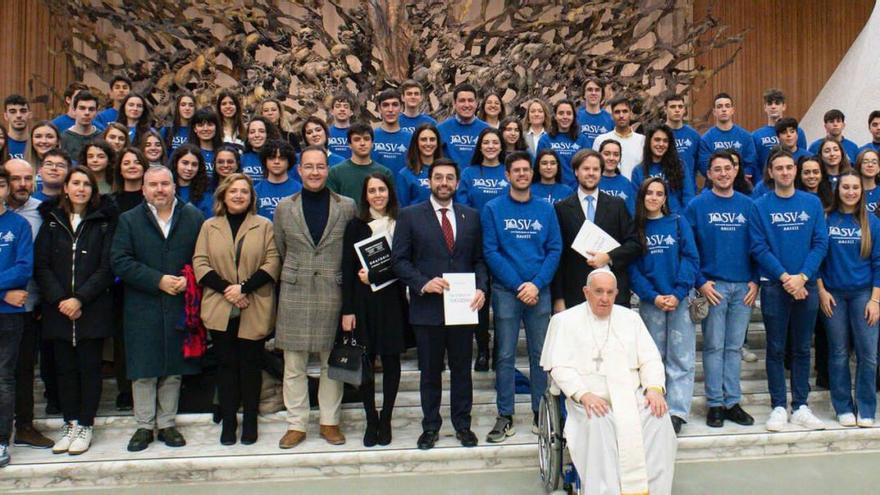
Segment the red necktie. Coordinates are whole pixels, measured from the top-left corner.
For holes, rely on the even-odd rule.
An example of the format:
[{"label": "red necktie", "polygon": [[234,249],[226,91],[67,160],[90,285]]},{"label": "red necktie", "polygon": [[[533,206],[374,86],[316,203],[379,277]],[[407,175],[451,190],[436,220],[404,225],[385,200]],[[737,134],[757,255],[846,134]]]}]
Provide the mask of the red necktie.
[{"label": "red necktie", "polygon": [[450,253],[454,250],[454,236],[452,226],[450,221],[447,216],[448,208],[441,208],[440,211],[442,215],[441,227],[447,247]]}]

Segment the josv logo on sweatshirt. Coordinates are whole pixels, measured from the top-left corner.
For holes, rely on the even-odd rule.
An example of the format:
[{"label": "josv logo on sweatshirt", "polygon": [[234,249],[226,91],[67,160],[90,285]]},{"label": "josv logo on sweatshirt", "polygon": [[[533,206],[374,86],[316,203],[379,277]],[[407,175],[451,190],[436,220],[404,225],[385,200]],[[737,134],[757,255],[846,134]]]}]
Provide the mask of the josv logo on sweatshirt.
[{"label": "josv logo on sweatshirt", "polygon": [[609,132],[609,130],[606,126],[599,124],[582,124],[580,127],[581,133],[592,135],[596,135],[603,134]]},{"label": "josv logo on sweatshirt", "polygon": [[575,142],[555,142],[551,144],[551,149],[560,153],[566,154],[570,154],[576,152],[581,149],[581,145]]},{"label": "josv logo on sweatshirt", "polygon": [[707,216],[709,224],[717,228],[722,231],[735,231],[746,224],[747,220],[745,216],[741,213],[733,212],[708,212]]},{"label": "josv logo on sweatshirt", "polygon": [[860,243],[861,239],[861,229],[856,227],[847,227],[829,226],[829,238],[834,242],[838,244],[853,244]]},{"label": "josv logo on sweatshirt", "polygon": [[0,236],[0,253],[4,249],[9,247],[16,239],[16,235],[12,231],[8,231]]},{"label": "josv logo on sweatshirt", "polygon": [[714,149],[717,150],[724,149],[728,149],[732,148],[738,150],[742,148],[742,143],[738,141],[735,140],[731,141],[716,141],[714,144]]},{"label": "josv logo on sweatshirt", "polygon": [[481,189],[485,191],[499,191],[507,187],[510,184],[504,179],[482,178],[473,178],[472,183],[473,187]]},{"label": "josv logo on sweatshirt", "polygon": [[407,153],[407,147],[402,144],[389,143],[381,142],[373,142],[373,151],[380,153],[387,153],[391,154],[398,153]]},{"label": "josv logo on sweatshirt", "polygon": [[504,218],[504,231],[512,233],[517,239],[530,239],[535,235],[539,234],[542,230],[543,226],[538,219],[514,218]]},{"label": "josv logo on sweatshirt", "polygon": [[802,210],[800,212],[796,211],[780,212],[770,212],[770,220],[772,225],[784,231],[794,231],[798,230],[808,222],[811,216]]},{"label": "josv logo on sweatshirt", "polygon": [[663,254],[667,250],[674,247],[677,243],[677,241],[672,235],[666,234],[652,234],[650,235],[646,235],[646,243],[650,254]]},{"label": "josv logo on sweatshirt", "polygon": [[449,138],[449,144],[458,146],[467,147],[471,148],[475,146],[479,136],[468,135],[464,134],[452,134]]},{"label": "josv logo on sweatshirt", "polygon": [[693,146],[694,142],[689,138],[679,138],[675,139],[677,151],[682,152],[680,151],[686,150]]}]

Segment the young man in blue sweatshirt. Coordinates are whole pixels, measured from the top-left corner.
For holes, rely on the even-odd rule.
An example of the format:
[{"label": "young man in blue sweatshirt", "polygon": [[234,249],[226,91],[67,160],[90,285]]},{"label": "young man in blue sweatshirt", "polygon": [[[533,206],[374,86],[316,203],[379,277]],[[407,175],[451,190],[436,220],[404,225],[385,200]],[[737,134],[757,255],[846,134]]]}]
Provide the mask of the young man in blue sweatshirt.
[{"label": "young man in blue sweatshirt", "polygon": [[756,200],[751,209],[748,221],[752,257],[758,265],[761,287],[761,305],[767,340],[766,364],[772,411],[766,425],[767,431],[782,431],[788,422],[784,359],[790,327],[793,341],[791,345],[792,423],[811,429],[825,429],[824,423],[813,415],[807,405],[809,389],[810,351],[818,306],[818,294],[815,279],[828,247],[827,231],[823,207],[817,196],[795,189],[794,182],[797,170],[793,157],[788,151],[776,150],[768,160],[769,173],[774,182],[774,191]]},{"label": "young man in blue sweatshirt", "polygon": [[755,149],[755,144],[751,134],[740,126],[734,124],[733,118],[735,109],[732,98],[728,93],[720,93],[715,96],[713,107],[713,115],[715,119],[715,125],[704,134],[701,139],[699,154],[699,165],[700,171],[705,177],[709,158],[715,151],[723,149],[732,149],[738,152],[742,158],[742,166],[747,179],[754,181],[759,176],[760,170],[757,164],[757,155]]},{"label": "young man in blue sweatshirt", "polygon": [[[763,110],[767,116],[767,125],[756,129],[752,134],[757,155],[757,167],[761,175],[772,149],[780,144],[776,124],[785,118],[784,114],[786,109],[785,96],[783,92],[776,88],[770,88],[764,92],[763,98],[764,102]],[[804,131],[796,126],[795,130],[796,136],[796,146],[790,149],[793,153],[797,148],[806,149],[807,143]]]},{"label": "young man in blue sweatshirt", "polygon": [[666,97],[664,107],[666,115],[666,124],[673,132],[676,148],[680,159],[691,173],[691,177],[696,187],[695,181],[698,173],[697,164],[701,136],[694,128],[684,123],[684,118],[686,114],[686,109],[684,97],[678,94],[674,94]]},{"label": "young man in blue sweatshirt", "polygon": [[341,93],[334,96],[331,102],[331,107],[330,112],[333,118],[332,124],[329,128],[327,146],[331,153],[347,159],[351,157],[351,150],[349,146],[348,134],[348,130],[351,125],[351,120],[355,103],[352,97],[345,93]]},{"label": "young man in blue sweatshirt", "polygon": [[33,242],[31,228],[26,219],[5,207],[10,189],[9,174],[4,167],[0,167],[0,294],[2,298],[0,302],[0,468],[10,463],[9,447],[15,410],[15,374],[20,342],[24,328],[24,318],[26,297],[20,297],[20,292],[25,291],[33,271]]},{"label": "young man in blue sweatshirt", "polygon": [[399,123],[402,129],[412,134],[421,125],[426,124],[437,125],[436,120],[426,113],[422,112],[423,94],[423,89],[420,83],[414,80],[410,79],[403,82],[400,87],[403,101],[403,110],[399,117]]},{"label": "young man in blue sweatshirt", "polygon": [[285,140],[274,140],[266,143],[259,152],[265,179],[257,183],[254,188],[258,210],[258,214],[270,220],[274,220],[274,214],[278,204],[281,200],[298,192],[302,189],[301,183],[291,178],[289,172],[296,160],[294,148]]},{"label": "young man in blue sweatshirt", "polygon": [[76,123],[76,116],[74,112],[75,106],[74,108],[73,100],[78,92],[84,90],[89,90],[88,86],[81,82],[77,81],[69,84],[65,90],[63,96],[67,109],[66,113],[61,114],[57,116],[51,121],[58,129],[62,133]]},{"label": "young man in blue sweatshirt", "polygon": [[741,351],[750,319],[752,306],[758,294],[757,276],[749,254],[750,242],[748,227],[748,218],[752,203],[750,198],[733,190],[736,169],[731,152],[724,150],[713,153],[709,160],[708,177],[712,185],[709,193],[698,195],[685,209],[685,216],[693,231],[701,265],[694,284],[709,303],[709,313],[702,325],[704,338],[703,353],[706,398],[708,406],[707,425],[711,427],[722,427],[726,418],[740,425],[751,425],[755,420],[741,408],[740,372],[741,368]]},{"label": "young man in blue sweatshirt", "polygon": [[388,89],[380,93],[377,97],[377,104],[382,120],[379,128],[375,129],[372,156],[373,160],[383,164],[387,167],[397,176],[400,170],[406,166],[408,148],[413,135],[401,127],[399,120],[401,108],[401,95],[396,89]]},{"label": "young man in blue sweatshirt", "polygon": [[538,406],[547,384],[546,374],[539,364],[552,307],[550,284],[558,266],[562,248],[561,234],[553,207],[547,202],[531,195],[530,188],[534,172],[527,152],[514,152],[507,156],[504,163],[507,180],[510,184],[509,192],[488,202],[481,214],[484,256],[493,278],[493,306],[497,349],[496,366],[496,384],[498,416],[495,425],[487,436],[487,442],[499,443],[515,433],[513,425],[515,382],[515,363],[520,324],[525,326],[530,368],[531,403],[536,427]]},{"label": "young man in blue sweatshirt", "polygon": [[812,142],[808,149],[814,156],[820,154],[820,147],[822,142],[825,138],[834,140],[840,142],[843,149],[846,153],[850,163],[854,163],[857,157],[859,150],[858,144],[844,137],[843,133],[845,129],[845,116],[841,110],[837,109],[833,109],[826,112],[823,116],[824,127],[827,135]]},{"label": "young man in blue sweatshirt", "polygon": [[487,123],[476,117],[477,102],[476,95],[476,89],[468,83],[463,83],[455,87],[453,91],[453,98],[454,112],[451,117],[439,124],[438,128],[443,142],[443,154],[456,162],[461,170],[465,170],[470,165],[478,137],[482,130],[488,127]]},{"label": "young man in blue sweatshirt", "polygon": [[594,76],[587,79],[584,88],[584,105],[577,112],[577,121],[580,127],[580,131],[586,138],[586,148],[591,148],[596,137],[602,134],[610,132],[614,129],[615,125],[614,119],[609,112],[601,107],[604,97],[604,92],[605,88],[603,82]]},{"label": "young man in blue sweatshirt", "polygon": [[4,100],[4,119],[6,123],[6,147],[10,158],[15,158],[24,159],[25,157],[29,135],[28,135],[32,113],[30,109],[28,100],[23,96],[16,94],[8,95]]},{"label": "young man in blue sweatshirt", "polygon": [[859,152],[869,149],[880,152],[880,110],[874,110],[869,114],[868,121],[868,128],[872,137],[872,141],[862,146],[859,150]]}]

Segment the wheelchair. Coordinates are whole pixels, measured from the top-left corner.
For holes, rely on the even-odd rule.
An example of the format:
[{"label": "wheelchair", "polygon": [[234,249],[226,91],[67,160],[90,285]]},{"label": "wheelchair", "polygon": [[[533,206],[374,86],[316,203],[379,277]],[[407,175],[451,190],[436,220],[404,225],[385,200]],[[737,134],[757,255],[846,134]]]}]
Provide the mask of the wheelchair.
[{"label": "wheelchair", "polygon": [[580,485],[580,480],[569,455],[563,433],[566,414],[563,396],[558,387],[549,379],[548,387],[544,393],[539,406],[538,418],[539,470],[542,483],[546,492],[565,493],[571,495],[578,492]]}]

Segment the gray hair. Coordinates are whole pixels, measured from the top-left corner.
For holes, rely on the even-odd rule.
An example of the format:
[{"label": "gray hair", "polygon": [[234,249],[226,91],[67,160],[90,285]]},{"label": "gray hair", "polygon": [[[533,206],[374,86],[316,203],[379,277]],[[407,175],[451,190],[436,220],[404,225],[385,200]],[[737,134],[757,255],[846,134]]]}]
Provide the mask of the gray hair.
[{"label": "gray hair", "polygon": [[144,171],[144,178],[149,174],[158,173],[167,173],[173,182],[174,177],[172,171],[167,167],[163,165],[151,165]]},{"label": "gray hair", "polygon": [[591,283],[595,276],[602,274],[606,274],[612,277],[615,283],[615,288],[617,284],[617,279],[614,273],[606,267],[603,267],[593,270],[588,274],[586,282],[586,286],[589,287],[591,286]]}]

